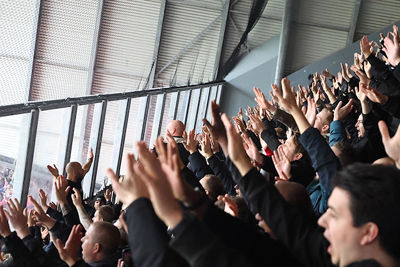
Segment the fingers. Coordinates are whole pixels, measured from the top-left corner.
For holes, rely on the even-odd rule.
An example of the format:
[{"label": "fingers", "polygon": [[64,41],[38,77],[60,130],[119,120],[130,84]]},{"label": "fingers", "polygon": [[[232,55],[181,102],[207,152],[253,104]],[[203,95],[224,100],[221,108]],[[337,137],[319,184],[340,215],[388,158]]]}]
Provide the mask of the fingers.
[{"label": "fingers", "polygon": [[382,136],[382,141],[385,145],[389,140],[390,142],[390,135],[388,129],[388,128],[385,122],[381,120],[378,124],[379,130]]},{"label": "fingers", "polygon": [[43,209],[42,208],[32,196],[28,196],[28,197],[34,206],[34,209],[39,213],[44,213]]},{"label": "fingers", "polygon": [[[112,186],[113,190],[117,193],[119,192],[119,189],[120,185],[119,180],[117,176],[114,171],[110,168],[107,169],[107,174],[109,178],[111,181]],[[75,188],[73,188],[74,192],[74,194],[77,193]],[[133,171],[134,166],[132,164],[132,173]]]}]

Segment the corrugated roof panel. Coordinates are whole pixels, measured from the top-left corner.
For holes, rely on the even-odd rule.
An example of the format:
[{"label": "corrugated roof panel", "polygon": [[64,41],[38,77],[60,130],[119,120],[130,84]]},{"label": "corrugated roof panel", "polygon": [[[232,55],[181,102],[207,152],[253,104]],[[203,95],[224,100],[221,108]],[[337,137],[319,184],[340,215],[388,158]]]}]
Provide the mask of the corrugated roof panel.
[{"label": "corrugated roof panel", "polygon": [[31,100],[34,101],[44,100],[61,99],[69,97],[76,97],[85,95],[88,73],[87,71],[68,68],[54,65],[44,64],[38,62],[35,66],[33,89],[31,95]]},{"label": "corrugated roof panel", "polygon": [[366,35],[377,31],[391,24],[400,20],[400,2],[397,0],[366,0],[362,2],[362,4],[358,20],[355,37],[355,41],[361,39],[362,35]]},{"label": "corrugated roof panel", "polygon": [[248,45],[250,48],[254,48],[260,45],[269,39],[275,36],[280,34],[281,26],[281,21],[279,20],[268,19],[264,18],[260,18],[257,24],[253,29],[248,36]]},{"label": "corrugated roof panel", "polygon": [[344,47],[347,39],[347,32],[340,31],[311,26],[297,25],[293,25],[293,34],[292,39],[294,43],[290,43],[290,51],[288,57],[289,64],[286,67],[285,73],[291,73],[324,57]]},{"label": "corrugated roof panel", "polygon": [[263,13],[263,17],[270,17],[279,18],[281,19],[283,17],[285,4],[285,0],[269,0],[265,9]]},{"label": "corrugated roof panel", "polygon": [[[150,72],[151,67],[160,9],[160,0],[137,0],[133,1],[127,0],[120,0],[116,1],[105,1],[103,13],[103,18],[99,40],[98,53],[96,67],[112,73],[119,73],[128,76],[135,76],[137,80],[146,80]],[[138,88],[130,86],[132,81],[128,82],[124,77],[118,84],[119,77],[116,75],[109,74],[108,81],[113,80],[113,84],[118,88],[125,90],[135,90]],[[102,92],[115,91],[115,89],[110,88],[108,83],[103,83],[95,79],[94,92]],[[144,81],[141,86],[145,85]]]},{"label": "corrugated roof panel", "polygon": [[[156,86],[168,86],[173,79],[172,84],[179,85],[186,85],[190,79],[190,84],[194,84],[204,82],[212,81],[215,62],[215,58],[218,46],[221,22],[220,11],[211,12],[210,9],[181,5],[171,2],[167,2],[164,21],[162,37],[159,54],[157,67]],[[208,29],[198,40],[179,57],[179,59],[170,64],[178,54],[196,38],[207,26]]]},{"label": "corrugated roof panel", "polygon": [[50,0],[52,1],[42,1],[42,9],[41,22],[38,39],[38,45],[37,58],[55,61],[66,64],[82,67],[89,67],[92,46],[96,19],[98,5],[98,1],[93,0],[89,1],[72,0],[60,1]]},{"label": "corrugated roof panel", "polygon": [[93,87],[92,94],[111,93],[135,91],[142,86],[145,82],[146,77],[141,80],[140,81],[140,77],[129,76],[125,75],[111,74],[96,72],[95,74]]},{"label": "corrugated roof panel", "polygon": [[339,28],[348,29],[352,17],[352,13],[354,6],[354,0],[342,0],[328,1],[310,0],[305,1],[299,1],[298,12],[298,21],[300,22],[309,23],[317,25],[328,25]]},{"label": "corrugated roof panel", "polygon": [[4,57],[0,57],[0,70],[1,74],[0,79],[0,106],[3,105],[23,103],[28,99],[28,91],[27,89],[28,75],[31,71],[29,62],[27,60]]}]

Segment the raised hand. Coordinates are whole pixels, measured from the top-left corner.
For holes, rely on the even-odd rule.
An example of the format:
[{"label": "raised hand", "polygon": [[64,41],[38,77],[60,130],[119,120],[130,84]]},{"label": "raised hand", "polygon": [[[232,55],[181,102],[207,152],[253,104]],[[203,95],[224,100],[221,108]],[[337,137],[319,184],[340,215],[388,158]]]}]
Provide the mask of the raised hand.
[{"label": "raised hand", "polygon": [[244,147],[248,156],[255,161],[260,163],[261,161],[262,163],[263,159],[261,155],[253,141],[247,134],[242,134],[242,137],[244,141]]},{"label": "raised hand", "polygon": [[246,132],[246,127],[243,122],[244,121],[239,118],[240,117],[233,116],[232,118],[236,126],[236,128],[238,131],[239,132]]},{"label": "raised hand", "polygon": [[350,80],[351,79],[347,76],[347,72],[346,71],[343,63],[340,63],[341,68],[341,72],[344,80],[345,79],[348,83]]},{"label": "raised hand", "polygon": [[[393,66],[397,66],[400,62],[400,49],[399,45],[400,37],[398,31],[397,25],[393,25],[393,27],[394,31],[388,33],[384,40],[384,46],[382,50],[386,53],[389,63]],[[393,40],[389,37],[392,36]]]},{"label": "raised hand", "polygon": [[27,218],[28,217],[24,216],[23,210],[20,205],[19,201],[15,198],[14,201],[10,198],[7,202],[8,211],[4,210],[4,212],[7,218],[15,230],[16,230],[18,237],[22,239],[29,235],[30,233],[27,223]]},{"label": "raised hand", "polygon": [[210,124],[207,119],[203,118],[203,122],[208,129],[211,135],[219,144],[224,152],[225,156],[227,153],[227,138],[225,128],[222,122],[220,112],[219,106],[216,103],[214,99],[211,103],[211,114],[212,120]]},{"label": "raised hand", "polygon": [[400,128],[399,126],[394,136],[391,139],[386,123],[383,121],[379,121],[378,125],[379,127],[380,132],[382,136],[382,141],[384,145],[387,155],[395,161],[396,163],[397,168],[400,169]]},{"label": "raised hand", "polygon": [[300,109],[299,108],[296,102],[296,98],[292,91],[290,86],[290,82],[287,78],[283,78],[281,81],[282,91],[282,93],[277,85],[273,84],[271,85],[273,94],[275,96],[274,100],[275,99],[279,106],[285,109],[289,112]]},{"label": "raised hand", "polygon": [[49,165],[47,165],[47,168],[51,174],[55,177],[58,177],[59,175],[59,171],[55,164],[53,164],[53,167]]},{"label": "raised hand", "polygon": [[47,200],[48,194],[47,194],[41,189],[40,188],[39,193],[40,204],[43,209],[43,210],[48,211],[46,210],[50,207],[47,204]]},{"label": "raised hand", "polygon": [[162,170],[160,161],[152,154],[148,150],[144,142],[139,142],[137,145],[139,159],[141,164],[136,164],[134,168],[138,175],[146,185],[155,211],[158,216],[168,227],[173,228],[183,219],[183,211],[176,200],[169,182],[164,171]]},{"label": "raised hand", "polygon": [[254,100],[256,101],[259,107],[265,110],[267,110],[271,112],[275,112],[276,111],[276,107],[274,106],[272,102],[267,101],[264,95],[259,88],[254,87],[253,90],[256,96]]},{"label": "raised hand", "polygon": [[82,226],[80,225],[74,225],[71,231],[67,241],[66,242],[64,247],[64,245],[60,239],[57,239],[55,243],[57,249],[61,259],[69,265],[67,266],[72,266],[77,262],[79,258],[78,254],[82,236]]},{"label": "raised hand", "polygon": [[107,169],[107,174],[111,181],[113,189],[115,193],[119,200],[127,206],[131,203],[137,199],[141,197],[149,197],[148,193],[147,188],[143,182],[134,171],[134,167],[137,163],[133,154],[127,154],[126,159],[126,166],[127,172],[125,177],[122,183],[111,168]]},{"label": "raised hand", "polygon": [[322,71],[322,75],[323,75],[331,79],[335,77],[326,69]]},{"label": "raised hand", "polygon": [[238,217],[239,215],[239,209],[237,203],[227,194],[226,194],[223,196],[221,195],[216,199],[221,200],[225,203],[224,211],[234,217]]},{"label": "raised hand", "polygon": [[32,196],[28,196],[29,200],[31,201],[34,206],[34,210],[31,211],[32,214],[33,212],[33,217],[36,222],[37,225],[44,225],[49,229],[51,229],[54,225],[56,221],[52,218],[48,216],[42,208]]},{"label": "raised hand", "polygon": [[316,106],[316,104],[313,98],[308,97],[307,101],[308,103],[307,107],[307,111],[305,115],[308,121],[312,127],[314,126],[316,118],[317,111]]},{"label": "raised hand", "polygon": [[78,189],[76,188],[71,189],[73,190],[73,194],[71,194],[71,198],[73,203],[76,207],[81,206],[83,205],[82,198],[80,193]]},{"label": "raised hand", "polygon": [[200,152],[206,159],[210,158],[213,154],[211,146],[210,136],[209,138],[208,134],[203,133],[203,137],[204,136],[201,142],[200,143],[201,147],[201,151]]},{"label": "raised hand", "polygon": [[262,132],[265,128],[265,126],[261,119],[257,116],[253,114],[249,115],[249,116],[251,127],[254,133],[258,135],[261,135]]},{"label": "raised hand", "polygon": [[0,206],[0,235],[5,238],[11,234],[11,231],[9,225],[8,220],[5,213],[3,206]]},{"label": "raised hand", "polygon": [[373,41],[369,42],[368,37],[365,35],[364,35],[361,40],[360,43],[360,48],[361,52],[364,56],[365,60],[366,59],[368,58],[370,54],[374,52],[372,44],[373,44]]},{"label": "raised hand", "polygon": [[283,148],[282,145],[278,147],[278,149],[273,152],[272,159],[275,167],[280,177],[290,177],[290,174],[291,164],[285,153]]},{"label": "raised hand", "polygon": [[353,99],[350,99],[346,105],[342,107],[343,103],[342,101],[339,102],[335,110],[334,111],[334,119],[332,120],[341,120],[345,118],[351,111],[353,107]]},{"label": "raised hand", "polygon": [[353,65],[352,67],[351,65],[351,69],[353,70],[360,80],[360,82],[365,84],[369,86],[370,80],[364,72],[360,69],[359,69]]},{"label": "raised hand", "polygon": [[371,87],[370,87],[364,83],[362,83],[360,82],[359,84],[361,92],[365,94],[368,98],[369,99],[373,102],[381,104],[384,104],[388,101],[389,97],[383,94],[379,91]]},{"label": "raised hand", "polygon": [[62,205],[65,204],[67,204],[67,194],[70,188],[68,185],[68,183],[64,176],[60,175],[55,179],[54,184],[55,192],[57,201]]},{"label": "raised hand", "polygon": [[197,142],[195,136],[195,130],[193,129],[189,131],[189,133],[188,135],[186,131],[183,132],[183,138],[187,141],[183,142],[183,145],[187,151],[191,154],[195,153],[197,150]]},{"label": "raised hand", "polygon": [[222,120],[224,125],[226,129],[228,140],[228,153],[230,158],[236,166],[242,175],[245,175],[252,167],[251,163],[242,144],[242,139],[239,134],[235,131],[233,126],[227,115],[223,113]]}]

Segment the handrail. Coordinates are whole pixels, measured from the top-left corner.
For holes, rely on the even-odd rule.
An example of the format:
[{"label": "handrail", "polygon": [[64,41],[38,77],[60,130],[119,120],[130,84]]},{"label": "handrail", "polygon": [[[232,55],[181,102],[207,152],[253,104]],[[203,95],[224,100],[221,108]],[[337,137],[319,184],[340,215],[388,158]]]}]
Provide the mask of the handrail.
[{"label": "handrail", "polygon": [[43,101],[36,101],[20,104],[16,104],[0,106],[0,117],[21,114],[30,112],[34,109],[46,110],[63,108],[68,107],[75,104],[78,105],[85,105],[89,104],[100,103],[103,101],[113,101],[120,100],[128,98],[136,98],[151,95],[156,95],[165,93],[169,93],[185,91],[193,89],[196,89],[224,84],[224,80],[219,82],[213,82],[195,85],[177,87],[163,88],[156,88],[148,90],[144,90],[120,93],[101,94],[79,97],[75,97],[62,99]]}]

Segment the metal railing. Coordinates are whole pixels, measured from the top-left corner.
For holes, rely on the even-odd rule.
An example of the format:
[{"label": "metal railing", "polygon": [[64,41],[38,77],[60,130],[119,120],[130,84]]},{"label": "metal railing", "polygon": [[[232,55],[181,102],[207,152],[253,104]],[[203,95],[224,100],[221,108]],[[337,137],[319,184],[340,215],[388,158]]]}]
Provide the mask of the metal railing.
[{"label": "metal railing", "polygon": [[[14,196],[20,199],[21,204],[25,207],[31,179],[33,162],[39,118],[42,111],[53,110],[64,108],[68,108],[68,120],[63,122],[65,125],[61,131],[62,147],[59,147],[59,156],[62,160],[62,171],[70,160],[74,136],[78,106],[87,106],[95,103],[89,146],[93,148],[94,158],[90,172],[85,176],[84,191],[89,197],[94,194],[101,147],[107,108],[107,103],[111,101],[120,101],[120,107],[114,139],[112,161],[110,165],[119,176],[120,172],[132,98],[143,98],[138,121],[137,140],[143,140],[145,136],[145,131],[149,127],[147,118],[150,108],[150,97],[154,96],[161,97],[161,102],[157,100],[151,134],[153,139],[160,134],[163,117],[166,112],[172,120],[176,118],[178,106],[181,97],[185,91],[189,91],[189,100],[184,108],[184,120],[187,124],[196,126],[198,119],[209,114],[209,102],[214,99],[219,102],[223,82],[171,88],[161,88],[121,93],[94,95],[55,100],[31,102],[23,104],[0,106],[0,117],[22,114],[27,114],[29,118],[28,122],[22,129],[22,138],[15,167],[14,178]],[[193,96],[192,91],[199,88],[199,98],[195,103],[196,116],[188,116],[190,103]],[[166,94],[175,93],[170,103],[169,113],[165,110]],[[203,92],[207,94],[203,96],[207,101],[201,111],[199,102]]]}]

